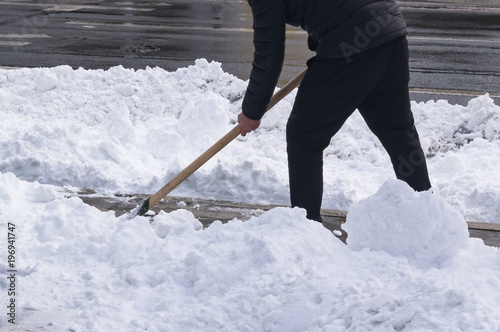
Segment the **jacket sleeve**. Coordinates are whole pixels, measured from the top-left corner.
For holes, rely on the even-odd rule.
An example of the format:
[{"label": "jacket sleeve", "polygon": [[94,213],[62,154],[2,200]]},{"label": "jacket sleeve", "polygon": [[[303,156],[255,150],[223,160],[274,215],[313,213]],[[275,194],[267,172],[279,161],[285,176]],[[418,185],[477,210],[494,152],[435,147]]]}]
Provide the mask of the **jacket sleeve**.
[{"label": "jacket sleeve", "polygon": [[243,101],[242,108],[243,114],[249,118],[255,120],[259,120],[264,114],[271,98],[279,78],[282,68],[284,59],[286,26],[285,22],[287,10],[284,0],[249,0],[253,15],[254,45],[254,57],[248,87]]}]

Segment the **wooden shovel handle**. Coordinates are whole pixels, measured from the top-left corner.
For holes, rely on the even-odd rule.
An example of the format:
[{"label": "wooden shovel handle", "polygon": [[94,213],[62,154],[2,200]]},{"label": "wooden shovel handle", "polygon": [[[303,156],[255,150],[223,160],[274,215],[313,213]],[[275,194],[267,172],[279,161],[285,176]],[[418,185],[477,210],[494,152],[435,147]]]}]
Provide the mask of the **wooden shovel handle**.
[{"label": "wooden shovel handle", "polygon": [[[149,199],[149,209],[158,203],[163,198],[204,164],[240,134],[240,125],[238,124],[230,131],[202,154],[173,178]],[[267,107],[266,112],[270,109],[300,84],[307,70],[305,69],[273,95]]]}]

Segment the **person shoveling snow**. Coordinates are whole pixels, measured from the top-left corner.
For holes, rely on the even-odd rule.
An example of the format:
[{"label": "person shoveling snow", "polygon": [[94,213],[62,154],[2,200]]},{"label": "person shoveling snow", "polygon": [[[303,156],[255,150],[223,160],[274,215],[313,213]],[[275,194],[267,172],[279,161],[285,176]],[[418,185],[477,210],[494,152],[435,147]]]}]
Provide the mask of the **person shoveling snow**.
[{"label": "person shoveling snow", "polygon": [[286,24],[299,26],[308,33],[308,47],[317,54],[307,61],[308,69],[298,89],[297,96],[287,122],[287,147],[291,205],[306,208],[308,218],[322,222],[320,213],[323,196],[323,155],[332,138],[356,109],[360,112],[370,129],[379,139],[389,155],[397,178],[405,181],[416,191],[425,191],[431,187],[425,156],[421,146],[411,110],[408,85],[409,81],[409,55],[406,24],[395,0],[343,0],[316,2],[312,5],[305,0],[265,1],[249,0],[253,15],[255,53],[249,83],[238,118],[243,136],[259,127],[283,66]]}]

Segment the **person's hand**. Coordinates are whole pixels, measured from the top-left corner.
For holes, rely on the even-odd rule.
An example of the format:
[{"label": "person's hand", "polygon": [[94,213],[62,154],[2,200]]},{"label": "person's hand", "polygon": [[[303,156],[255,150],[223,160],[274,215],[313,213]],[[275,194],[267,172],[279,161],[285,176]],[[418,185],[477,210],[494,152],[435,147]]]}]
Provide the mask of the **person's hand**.
[{"label": "person's hand", "polygon": [[242,136],[244,136],[248,133],[256,129],[260,126],[261,121],[259,120],[253,120],[247,117],[242,113],[241,112],[238,116],[238,121],[240,125],[241,133]]}]

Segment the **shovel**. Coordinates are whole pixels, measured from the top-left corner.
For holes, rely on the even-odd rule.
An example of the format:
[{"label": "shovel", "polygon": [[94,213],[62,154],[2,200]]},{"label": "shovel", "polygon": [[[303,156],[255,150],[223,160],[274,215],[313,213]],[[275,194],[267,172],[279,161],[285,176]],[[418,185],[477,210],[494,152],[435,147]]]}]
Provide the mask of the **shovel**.
[{"label": "shovel", "polygon": [[[137,215],[142,216],[147,212],[163,198],[204,164],[240,134],[240,125],[238,124],[230,131],[195,160],[173,178],[159,190],[149,198],[145,200],[142,204],[130,212],[129,219],[133,218]],[[270,109],[295,88],[300,84],[307,70],[305,69],[291,80],[277,92],[272,97],[267,107],[266,112]]]}]

